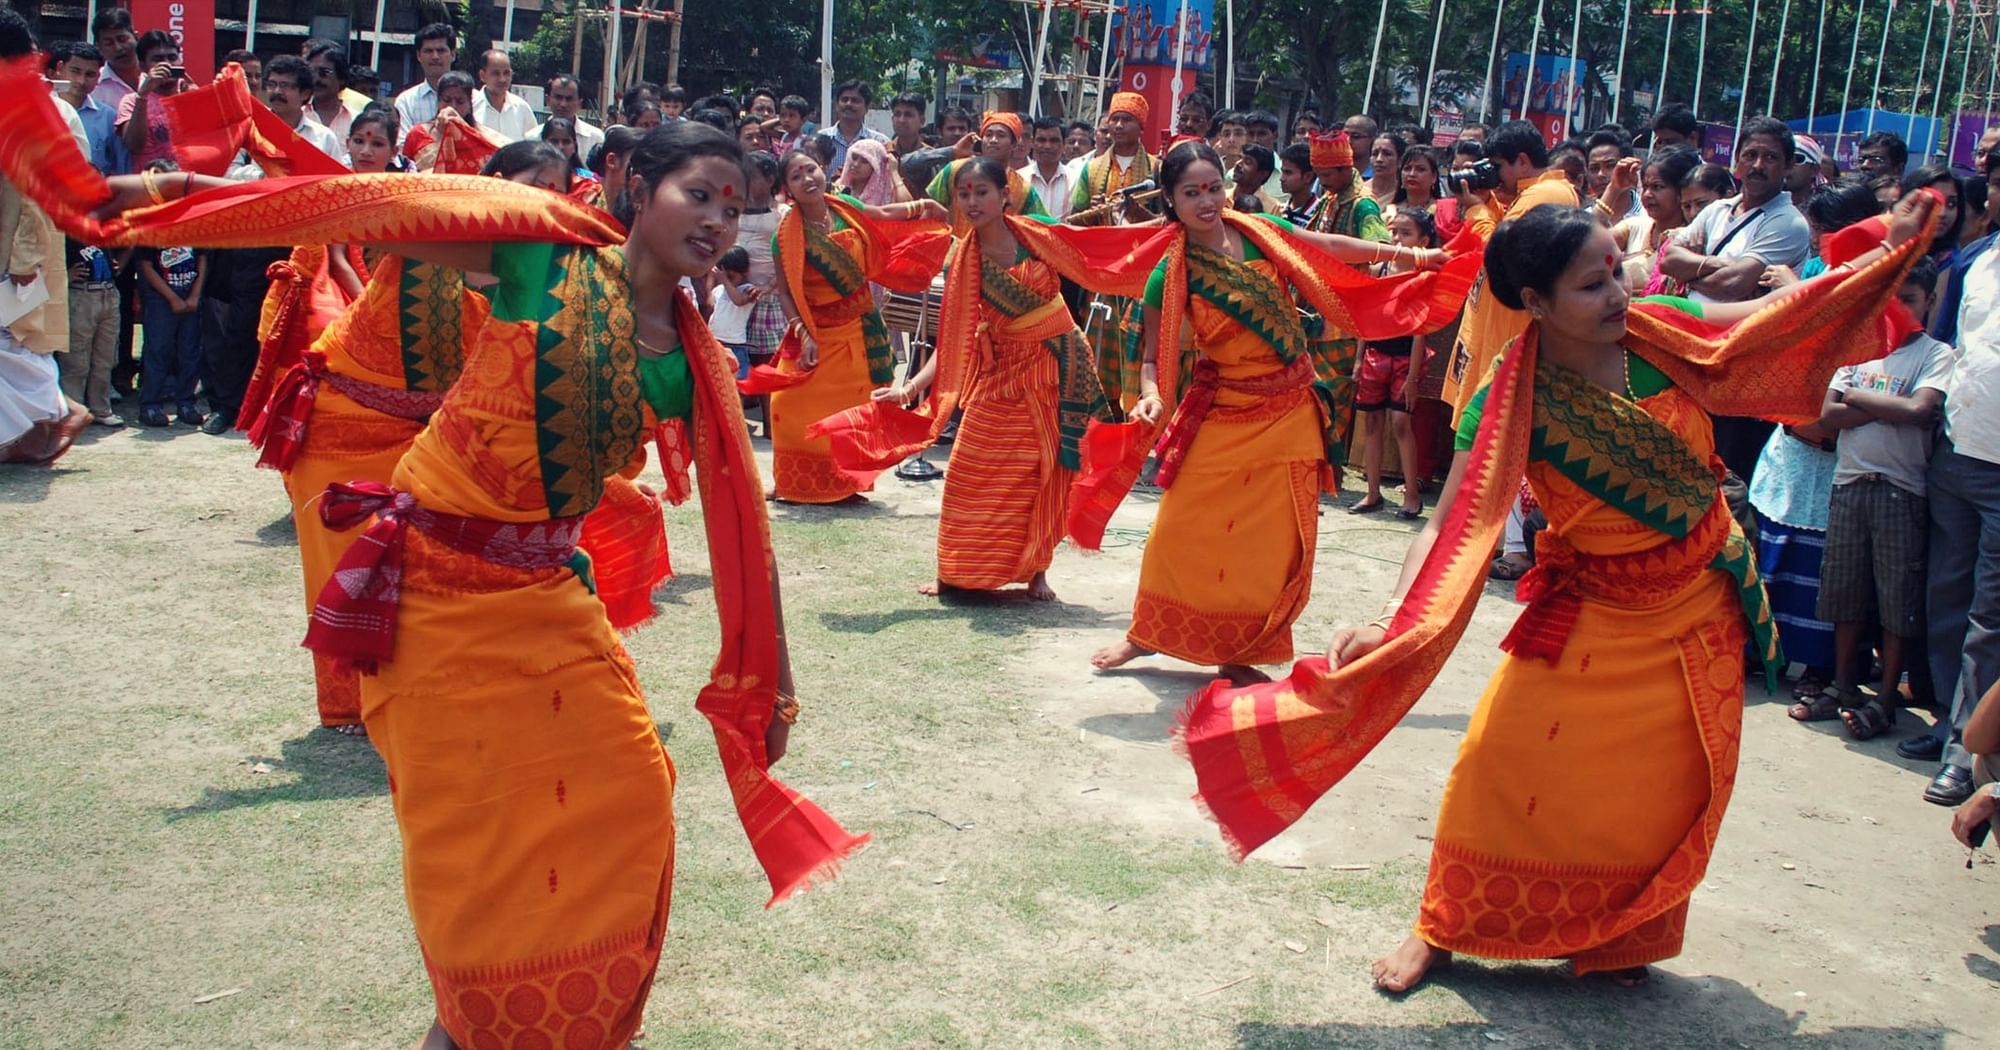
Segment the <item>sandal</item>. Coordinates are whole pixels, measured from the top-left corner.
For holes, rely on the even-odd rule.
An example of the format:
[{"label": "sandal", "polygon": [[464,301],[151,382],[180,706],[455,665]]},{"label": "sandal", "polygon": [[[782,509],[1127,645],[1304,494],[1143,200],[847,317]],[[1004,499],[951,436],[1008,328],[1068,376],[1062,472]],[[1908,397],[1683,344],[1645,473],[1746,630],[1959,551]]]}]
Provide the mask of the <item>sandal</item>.
[{"label": "sandal", "polygon": [[1896,710],[1880,697],[1873,697],[1860,706],[1841,710],[1840,715],[1851,738],[1858,741],[1868,740],[1893,727],[1896,719]]},{"label": "sandal", "polygon": [[1419,520],[1422,516],[1422,510],[1412,510],[1408,508],[1398,508],[1394,513],[1394,517],[1399,520],[1408,521],[1414,521]]},{"label": "sandal", "polygon": [[1490,577],[1497,580],[1512,581],[1518,580],[1533,568],[1533,561],[1524,556],[1503,555],[1492,562],[1490,569]]},{"label": "sandal", "polygon": [[1363,515],[1378,512],[1386,506],[1386,502],[1380,498],[1373,501],[1360,501],[1348,507],[1348,513],[1356,515]]},{"label": "sandal", "polygon": [[1857,694],[1843,692],[1830,684],[1813,696],[1795,703],[1787,712],[1794,721],[1807,722],[1825,721],[1842,717],[1843,711],[1854,706],[1852,702],[1860,699]]},{"label": "sandal", "polygon": [[1805,701],[1819,694],[1828,684],[1815,670],[1808,668],[1801,673],[1792,688],[1792,695],[1796,701]]}]

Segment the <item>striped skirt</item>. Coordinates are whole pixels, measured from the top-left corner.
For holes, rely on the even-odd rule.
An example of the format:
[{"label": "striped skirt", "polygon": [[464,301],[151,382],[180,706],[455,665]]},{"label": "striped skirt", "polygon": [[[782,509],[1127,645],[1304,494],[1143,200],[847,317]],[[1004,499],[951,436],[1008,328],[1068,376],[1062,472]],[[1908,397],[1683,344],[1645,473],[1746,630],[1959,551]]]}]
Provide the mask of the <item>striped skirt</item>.
[{"label": "striped skirt", "polygon": [[1825,670],[1833,667],[1835,651],[1833,625],[1816,616],[1825,532],[1785,525],[1758,512],[1759,531],[1758,558],[1784,653],[1789,661]]},{"label": "striped skirt", "polygon": [[1028,581],[1048,568],[1061,537],[1073,471],[1057,464],[1057,426],[1058,370],[1055,357],[1039,344],[996,344],[999,374],[987,378],[966,405],[949,463],[938,530],[938,580],[961,589],[990,590]]}]

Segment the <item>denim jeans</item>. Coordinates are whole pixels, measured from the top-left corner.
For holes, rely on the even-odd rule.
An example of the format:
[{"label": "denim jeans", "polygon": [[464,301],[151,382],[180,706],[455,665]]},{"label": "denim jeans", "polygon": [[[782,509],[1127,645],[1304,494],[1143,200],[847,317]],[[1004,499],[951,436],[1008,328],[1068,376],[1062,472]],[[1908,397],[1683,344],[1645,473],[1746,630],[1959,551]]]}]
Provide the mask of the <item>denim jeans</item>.
[{"label": "denim jeans", "polygon": [[1937,700],[1949,707],[1949,715],[1933,732],[1945,737],[1944,764],[1968,771],[1972,761],[1961,742],[1962,730],[1982,695],[2000,679],[2000,465],[1955,453],[1949,442],[1941,440],[1929,464],[1928,481],[1931,523],[1927,596],[1930,664]]},{"label": "denim jeans", "polygon": [[163,409],[170,401],[178,412],[188,412],[194,408],[196,384],[202,365],[199,312],[176,314],[164,298],[148,292],[142,294],[143,349],[140,400],[142,409]]}]

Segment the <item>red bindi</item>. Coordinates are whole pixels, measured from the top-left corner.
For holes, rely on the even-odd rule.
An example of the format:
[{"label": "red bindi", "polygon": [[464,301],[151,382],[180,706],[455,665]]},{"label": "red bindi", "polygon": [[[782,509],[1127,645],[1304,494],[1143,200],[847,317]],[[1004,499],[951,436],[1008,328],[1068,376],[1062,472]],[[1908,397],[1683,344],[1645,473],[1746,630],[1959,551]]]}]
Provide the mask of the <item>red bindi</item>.
[{"label": "red bindi", "polygon": [[734,189],[733,185],[726,184],[721,187],[721,195],[726,198],[734,196]]},{"label": "red bindi", "polygon": [[1604,255],[1604,263],[1609,268],[1616,268],[1616,257],[1610,254]]}]

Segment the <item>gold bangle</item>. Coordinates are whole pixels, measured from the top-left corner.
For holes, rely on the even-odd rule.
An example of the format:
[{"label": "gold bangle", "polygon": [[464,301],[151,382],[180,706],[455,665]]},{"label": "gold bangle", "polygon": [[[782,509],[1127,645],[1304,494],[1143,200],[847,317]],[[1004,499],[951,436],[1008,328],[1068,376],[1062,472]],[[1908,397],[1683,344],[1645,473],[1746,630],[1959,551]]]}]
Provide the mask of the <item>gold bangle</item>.
[{"label": "gold bangle", "polygon": [[155,174],[149,170],[141,170],[142,183],[150,199],[155,204],[159,206],[167,202],[158,186]]}]

